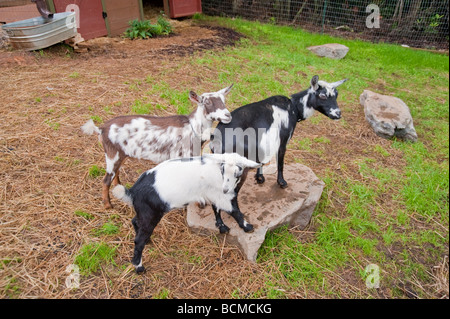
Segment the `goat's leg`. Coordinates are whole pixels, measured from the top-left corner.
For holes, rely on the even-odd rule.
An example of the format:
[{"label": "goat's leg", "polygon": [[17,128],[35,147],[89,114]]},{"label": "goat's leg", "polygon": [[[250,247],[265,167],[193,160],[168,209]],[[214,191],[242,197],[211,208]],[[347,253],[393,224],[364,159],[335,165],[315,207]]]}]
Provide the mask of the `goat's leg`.
[{"label": "goat's leg", "polygon": [[255,178],[258,184],[263,184],[265,181],[265,177],[263,176],[262,167],[262,166],[257,169],[257,173],[255,174]]},{"label": "goat's leg", "polygon": [[[112,182],[112,185],[115,186],[122,183],[120,181],[119,174],[120,170],[119,169],[123,163],[125,159],[126,158],[119,158],[118,162],[114,165],[115,172],[114,178]],[[117,165],[117,169],[116,167]]]},{"label": "goat's leg", "polygon": [[134,217],[132,220],[132,224],[136,234],[136,236],[139,230],[139,227],[137,217]]},{"label": "goat's leg", "polygon": [[232,210],[230,214],[236,221],[241,228],[246,232],[253,232],[254,228],[252,224],[248,223],[245,219],[243,213],[240,211],[237,200],[237,194],[234,199],[231,201],[232,205]]},{"label": "goat's leg", "polygon": [[286,188],[288,185],[283,176],[284,162],[284,158],[286,150],[286,144],[287,142],[282,141],[279,148],[277,156],[277,182],[281,188]]},{"label": "goat's leg", "polygon": [[213,210],[215,215],[216,221],[216,227],[218,227],[221,234],[228,233],[229,233],[230,228],[224,224],[223,220],[222,220],[220,212],[215,205],[212,205]]},{"label": "goat's leg", "polygon": [[110,187],[112,183],[116,185],[120,183],[119,176],[118,178],[119,169],[125,157],[117,156],[117,155],[112,159],[106,155],[106,174],[103,180],[102,198],[105,209],[111,209],[112,207],[109,191]]},{"label": "goat's leg", "polygon": [[[145,246],[149,241],[154,229],[161,219],[163,215],[163,213],[160,214],[154,211],[147,205],[144,206],[138,209],[140,213],[136,213],[141,217],[133,223],[133,227],[136,222],[137,230],[137,232],[134,243],[135,243],[134,254],[132,259],[132,263],[135,268],[136,273],[140,274],[144,272],[145,268],[142,264],[142,252]],[[144,209],[145,211],[140,210]]]},{"label": "goat's leg", "polygon": [[112,182],[113,176],[112,174],[107,173],[104,178],[103,181],[102,194],[102,198],[103,204],[105,209],[109,209],[113,208],[110,197],[109,190]]}]

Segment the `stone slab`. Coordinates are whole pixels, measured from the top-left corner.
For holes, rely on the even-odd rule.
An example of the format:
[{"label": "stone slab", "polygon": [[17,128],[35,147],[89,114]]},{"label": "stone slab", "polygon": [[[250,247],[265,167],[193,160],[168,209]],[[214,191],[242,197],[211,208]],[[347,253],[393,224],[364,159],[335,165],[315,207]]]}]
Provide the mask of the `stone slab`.
[{"label": "stone slab", "polygon": [[215,224],[215,218],[214,213],[210,205],[202,209],[196,204],[189,205],[187,209],[187,224],[194,231],[205,235],[216,234],[220,236],[226,236],[226,242],[238,246],[247,258],[251,261],[256,261],[257,253],[259,248],[263,242],[267,231],[284,225],[297,226],[302,230],[308,225],[315,207],[321,196],[325,184],[318,179],[311,169],[301,164],[285,164],[284,177],[288,184],[287,189],[281,189],[276,182],[276,174],[271,175],[265,174],[266,180],[264,184],[257,184],[253,177],[255,171],[251,171],[239,194],[238,201],[240,209],[244,215],[246,220],[254,226],[254,231],[250,233],[245,233],[231,216],[223,211],[221,215],[224,222],[231,230],[227,235],[221,235]]}]

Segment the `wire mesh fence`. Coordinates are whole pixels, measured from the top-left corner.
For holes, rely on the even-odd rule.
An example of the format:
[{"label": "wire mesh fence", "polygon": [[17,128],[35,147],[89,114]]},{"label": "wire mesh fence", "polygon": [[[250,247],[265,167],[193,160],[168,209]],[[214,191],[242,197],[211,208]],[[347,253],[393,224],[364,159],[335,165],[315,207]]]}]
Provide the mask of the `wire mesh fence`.
[{"label": "wire mesh fence", "polygon": [[376,42],[380,41],[404,44],[417,47],[448,49],[449,45],[449,0],[444,0],[202,0],[202,9],[205,14],[235,17],[241,17],[247,19],[279,24],[287,24],[301,27],[309,30],[366,39]]}]

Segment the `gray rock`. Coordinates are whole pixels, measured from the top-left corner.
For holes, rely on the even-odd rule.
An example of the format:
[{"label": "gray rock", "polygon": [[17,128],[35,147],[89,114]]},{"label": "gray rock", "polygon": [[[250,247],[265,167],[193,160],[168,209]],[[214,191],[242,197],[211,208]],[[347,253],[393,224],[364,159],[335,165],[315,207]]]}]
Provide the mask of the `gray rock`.
[{"label": "gray rock", "polygon": [[326,57],[334,59],[341,59],[345,57],[349,50],[349,48],[344,45],[343,45],[336,43],[329,43],[331,44],[326,44],[317,46],[313,46],[306,48],[311,51],[317,55],[322,57]]},{"label": "gray rock", "polygon": [[324,185],[322,181],[317,178],[310,168],[300,164],[287,164],[284,169],[284,176],[289,186],[285,189],[281,189],[276,182],[276,175],[265,175],[266,179],[265,184],[256,184],[253,178],[253,173],[249,173],[247,181],[241,189],[238,199],[240,208],[244,215],[246,220],[254,226],[254,231],[250,233],[245,233],[231,216],[226,213],[222,212],[222,218],[224,222],[230,229],[229,235],[220,235],[218,229],[215,225],[215,217],[212,209],[209,205],[202,209],[196,204],[189,205],[187,209],[187,224],[194,231],[205,235],[216,234],[220,236],[226,236],[226,241],[230,244],[237,245],[249,261],[256,261],[258,250],[265,238],[266,232],[286,224],[303,229],[308,225],[315,207],[321,196]]},{"label": "gray rock", "polygon": [[389,139],[395,136],[400,139],[413,142],[416,142],[418,138],[417,134],[413,125],[413,120],[408,107],[401,99],[394,97],[375,93],[368,90],[364,90],[360,97],[360,102],[364,109],[365,117],[378,136]]}]

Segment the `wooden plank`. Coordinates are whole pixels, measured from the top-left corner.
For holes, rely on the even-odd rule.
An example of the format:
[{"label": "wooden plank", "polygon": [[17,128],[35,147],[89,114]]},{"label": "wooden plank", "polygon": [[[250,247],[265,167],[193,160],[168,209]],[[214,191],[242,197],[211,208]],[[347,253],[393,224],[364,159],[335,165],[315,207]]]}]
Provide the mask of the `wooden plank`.
[{"label": "wooden plank", "polygon": [[201,0],[169,0],[170,14],[170,18],[175,18],[189,16],[193,15],[196,13],[202,13]]},{"label": "wooden plank", "polygon": [[107,14],[107,22],[109,31],[108,34],[110,36],[115,36],[122,35],[125,30],[129,27],[129,21],[141,18],[140,5],[141,0],[102,0],[105,6],[105,10]]},{"label": "wooden plank", "polygon": [[56,12],[65,12],[68,5],[73,4],[77,5],[79,9],[79,20],[80,24],[78,28],[78,33],[86,40],[98,37],[105,36],[108,34],[105,22],[103,18],[103,9],[101,1],[70,0],[53,0]]}]

